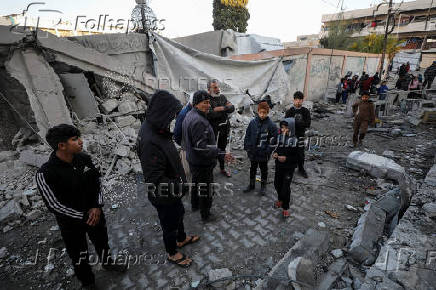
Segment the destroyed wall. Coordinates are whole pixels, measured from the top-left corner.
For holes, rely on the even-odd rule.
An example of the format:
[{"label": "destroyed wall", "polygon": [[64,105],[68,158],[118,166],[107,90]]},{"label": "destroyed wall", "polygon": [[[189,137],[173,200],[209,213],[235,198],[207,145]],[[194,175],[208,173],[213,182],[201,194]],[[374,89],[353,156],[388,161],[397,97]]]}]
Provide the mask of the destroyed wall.
[{"label": "destroyed wall", "polygon": [[231,58],[235,60],[262,60],[276,58],[282,59],[283,65],[287,73],[291,96],[297,90],[303,90],[307,100],[314,101],[318,101],[330,97],[334,98],[336,87],[340,80],[347,72],[351,72],[360,76],[365,69],[370,74],[374,74],[379,68],[381,55],[337,50],[314,48],[288,48],[288,49],[264,52],[256,54],[251,54],[232,56]]}]

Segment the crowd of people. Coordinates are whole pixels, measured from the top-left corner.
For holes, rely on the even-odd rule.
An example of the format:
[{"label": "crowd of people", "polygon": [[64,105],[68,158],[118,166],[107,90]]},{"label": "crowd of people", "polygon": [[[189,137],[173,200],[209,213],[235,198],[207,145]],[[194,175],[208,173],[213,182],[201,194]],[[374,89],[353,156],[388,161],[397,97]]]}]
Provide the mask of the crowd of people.
[{"label": "crowd of people", "polygon": [[[214,168],[219,164],[219,173],[230,179],[232,174],[226,169],[226,164],[234,160],[228,149],[230,125],[229,117],[236,107],[221,93],[218,80],[210,80],[207,85],[208,91],[202,90],[195,92],[185,106],[171,93],[161,90],[156,92],[149,102],[146,117],[139,131],[137,141],[137,153],[140,160],[149,201],[156,210],[163,233],[163,241],[169,262],[181,267],[189,267],[193,261],[179,250],[184,247],[199,241],[201,236],[185,233],[184,220],[185,209],[182,200],[183,196],[190,194],[191,211],[199,211],[202,222],[214,221],[217,217],[211,211],[214,193]],[[86,153],[82,152],[83,146],[79,130],[72,125],[62,124],[49,129],[45,139],[54,150],[49,161],[40,168],[36,176],[38,188],[48,209],[55,214],[67,252],[72,261],[76,275],[84,287],[93,289],[95,281],[89,262],[86,234],[93,244],[104,269],[123,272],[127,269],[127,264],[119,264],[111,257],[100,185],[100,173]],[[303,106],[304,94],[298,90],[293,96],[293,105],[286,112],[278,126],[268,117],[272,105],[265,101],[258,102],[256,113],[246,129],[244,148],[250,161],[249,180],[243,193],[248,194],[255,189],[257,169],[261,168],[260,195],[267,195],[268,161],[272,158],[275,164],[274,186],[277,198],[273,206],[281,210],[282,218],[288,218],[291,201],[291,183],[296,169],[305,178],[309,178],[304,166],[305,132],[311,125],[310,111]],[[364,89],[368,84],[353,77],[349,84],[361,83],[362,97],[352,108],[355,113],[353,141],[355,146],[361,144],[369,124],[373,124],[375,120],[373,103],[369,100],[370,93]],[[169,126],[175,119],[175,126],[172,133]],[[179,151],[174,143],[181,145]]]},{"label": "crowd of people", "polygon": [[351,77],[352,73],[348,73],[345,77],[341,78],[340,82],[336,88],[336,103],[342,101],[343,105],[347,103],[348,96],[357,92],[360,94],[365,91],[369,92],[372,94],[379,94],[381,99],[385,97],[387,89],[386,82],[382,82],[381,86],[386,89],[386,91],[377,89],[377,85],[381,82],[378,72],[371,77],[365,72],[363,72],[361,77],[355,75]]}]

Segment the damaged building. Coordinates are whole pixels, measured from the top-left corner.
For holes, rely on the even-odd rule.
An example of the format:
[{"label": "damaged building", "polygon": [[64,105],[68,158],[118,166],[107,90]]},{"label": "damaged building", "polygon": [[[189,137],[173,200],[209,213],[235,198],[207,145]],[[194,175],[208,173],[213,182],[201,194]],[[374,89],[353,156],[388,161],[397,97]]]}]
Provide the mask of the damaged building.
[{"label": "damaged building", "polygon": [[[93,157],[103,173],[102,181],[111,247],[114,253],[126,253],[133,256],[143,254],[146,260],[131,266],[127,275],[117,277],[96,269],[96,277],[108,289],[158,289],[181,288],[206,289],[211,286],[224,289],[434,289],[435,260],[424,255],[434,247],[436,164],[435,95],[431,89],[420,99],[409,99],[406,92],[391,90],[386,100],[376,100],[377,126],[369,129],[366,146],[357,150],[345,143],[339,146],[322,143],[326,136],[336,136],[348,141],[352,131],[352,104],[358,96],[352,95],[347,105],[334,104],[335,87],[341,77],[350,72],[359,75],[364,71],[372,75],[380,69],[381,55],[315,48],[282,48],[276,40],[224,31],[209,32],[179,39],[168,39],[157,34],[103,34],[60,38],[50,34],[10,32],[9,27],[0,27],[0,222],[2,233],[0,252],[1,281],[5,289],[34,288],[73,289],[77,288],[55,221],[45,208],[34,181],[35,169],[46,161],[51,151],[43,139],[49,127],[62,123],[74,124],[82,131],[85,148]],[[216,197],[215,206],[222,217],[217,223],[202,225],[191,212],[186,212],[186,224],[202,235],[201,243],[189,250],[195,262],[190,270],[179,270],[167,265],[161,241],[161,229],[155,213],[145,196],[140,164],[134,149],[137,133],[146,115],[148,99],[158,89],[170,90],[183,104],[197,90],[206,88],[207,80],[219,79],[222,91],[237,109],[232,115],[229,150],[235,157],[235,163],[230,165],[233,179],[216,178],[222,183],[232,182],[232,194]],[[311,140],[306,145],[309,180],[296,176],[292,184],[291,219],[281,220],[272,205],[276,197],[272,187],[274,174],[270,174],[268,196],[242,195],[242,188],[248,180],[248,165],[243,148],[243,136],[258,101],[270,97],[274,106],[269,115],[274,122],[279,122],[291,104],[296,90],[305,92],[305,105],[312,113],[312,128],[305,133]],[[401,256],[404,246],[416,255]],[[35,259],[36,250],[48,257]],[[384,259],[389,252],[396,258]]]}]

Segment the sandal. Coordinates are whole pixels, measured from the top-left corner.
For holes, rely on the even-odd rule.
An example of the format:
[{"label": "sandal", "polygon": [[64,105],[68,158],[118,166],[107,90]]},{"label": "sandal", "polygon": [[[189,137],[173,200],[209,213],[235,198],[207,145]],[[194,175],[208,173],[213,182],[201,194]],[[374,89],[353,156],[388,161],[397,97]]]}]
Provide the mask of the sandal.
[{"label": "sandal", "polygon": [[183,261],[187,260],[187,256],[184,254],[182,254],[182,258],[175,260],[173,260],[168,257],[167,260],[171,263],[183,268],[187,268],[191,266],[192,262],[192,259],[190,263],[186,264],[181,264]]},{"label": "sandal", "polygon": [[290,216],[290,214],[288,210],[283,210],[283,217],[285,218],[289,218]]},{"label": "sandal", "polygon": [[281,208],[282,206],[282,201],[275,201],[274,206],[276,208]]},{"label": "sandal", "polygon": [[221,169],[221,173],[225,176],[229,178],[231,177],[231,173],[227,170],[223,169],[222,171]]},{"label": "sandal", "polygon": [[[183,244],[181,246],[177,245],[178,248],[183,248],[184,246],[198,242],[200,240],[200,236],[194,235],[192,236],[190,236],[186,237],[190,239],[186,240],[185,241],[180,243],[181,244]],[[179,244],[178,242],[177,244]]]}]

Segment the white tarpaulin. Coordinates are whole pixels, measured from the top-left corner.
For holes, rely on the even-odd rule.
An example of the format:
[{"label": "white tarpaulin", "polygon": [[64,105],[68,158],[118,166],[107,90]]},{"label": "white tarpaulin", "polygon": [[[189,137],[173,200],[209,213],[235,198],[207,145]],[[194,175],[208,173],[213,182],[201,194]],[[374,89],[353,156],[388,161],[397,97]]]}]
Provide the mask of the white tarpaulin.
[{"label": "white tarpaulin", "polygon": [[410,64],[410,70],[412,71],[416,71],[419,67],[421,55],[421,52],[417,50],[405,50],[398,52],[395,56],[393,60],[393,66],[392,71],[397,71],[401,65],[406,63],[409,62]]},{"label": "white tarpaulin", "polygon": [[206,89],[206,84],[209,79],[215,79],[219,80],[222,93],[226,95],[231,102],[237,106],[247,105],[250,101],[248,96],[243,93],[248,89],[252,95],[259,98],[264,95],[269,94],[274,102],[281,101],[282,104],[289,104],[292,98],[289,95],[289,84],[288,77],[284,69],[280,58],[256,61],[237,61],[201,52],[188,47],[158,35],[154,34],[150,36],[150,43],[156,58],[155,63],[156,72],[159,83],[157,87],[168,90],[175,94],[181,100],[186,101],[188,95],[200,89]]}]

